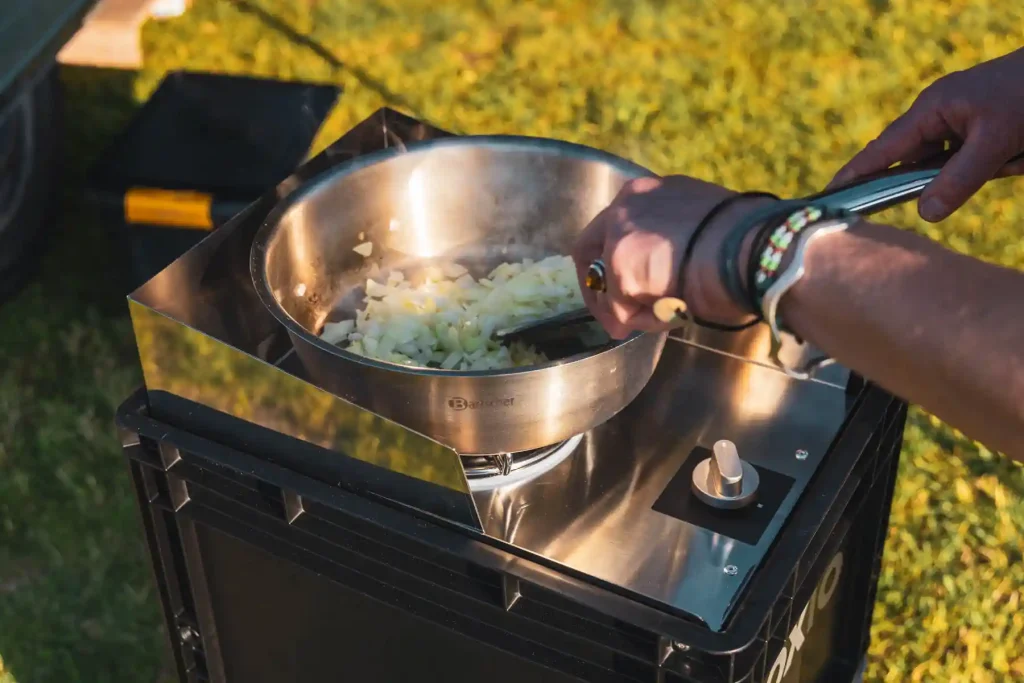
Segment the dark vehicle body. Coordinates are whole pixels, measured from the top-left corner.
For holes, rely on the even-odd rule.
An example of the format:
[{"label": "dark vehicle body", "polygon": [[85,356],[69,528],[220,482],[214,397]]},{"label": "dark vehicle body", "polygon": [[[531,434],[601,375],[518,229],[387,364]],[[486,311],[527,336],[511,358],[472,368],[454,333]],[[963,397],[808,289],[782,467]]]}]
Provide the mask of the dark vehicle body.
[{"label": "dark vehicle body", "polygon": [[53,218],[54,196],[58,189],[61,160],[60,145],[63,129],[60,85],[56,67],[56,55],[81,25],[83,18],[98,0],[3,0],[0,4],[0,302],[15,291],[33,271]]}]

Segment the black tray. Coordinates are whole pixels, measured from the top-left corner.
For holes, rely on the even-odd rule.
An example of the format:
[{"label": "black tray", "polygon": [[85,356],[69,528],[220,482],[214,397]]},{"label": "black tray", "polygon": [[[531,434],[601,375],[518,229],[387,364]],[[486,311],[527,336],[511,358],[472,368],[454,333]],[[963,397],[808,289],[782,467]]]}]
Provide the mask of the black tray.
[{"label": "black tray", "polygon": [[86,180],[86,196],[104,219],[110,222],[122,256],[129,261],[127,287],[130,291],[150,278],[206,235],[293,172],[306,159],[315,136],[337,100],[341,89],[332,85],[279,81],[231,75],[179,71],[168,74],[121,135],[114,141],[91,170]]}]

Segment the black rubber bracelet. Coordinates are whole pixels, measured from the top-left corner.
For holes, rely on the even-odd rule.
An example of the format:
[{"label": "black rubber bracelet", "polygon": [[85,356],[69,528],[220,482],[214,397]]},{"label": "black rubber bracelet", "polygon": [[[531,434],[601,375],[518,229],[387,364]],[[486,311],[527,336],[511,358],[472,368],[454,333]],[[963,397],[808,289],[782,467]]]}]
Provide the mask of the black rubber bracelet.
[{"label": "black rubber bracelet", "polygon": [[[689,238],[678,270],[679,276],[678,290],[681,298],[685,301],[683,287],[685,276],[699,239],[709,226],[715,217],[736,202],[743,199],[759,197],[779,199],[776,195],[766,192],[752,191],[732,195],[718,202],[702,219]],[[700,326],[722,331],[739,331],[749,328],[761,321],[759,313],[753,320],[737,325],[727,325],[710,321],[694,316],[690,318]]]},{"label": "black rubber bracelet", "polygon": [[719,257],[719,271],[721,279],[726,289],[735,301],[746,303],[749,299],[743,284],[739,261],[743,240],[755,227],[789,215],[798,208],[809,203],[802,200],[781,200],[770,206],[753,212],[740,221],[736,225],[723,241]]}]

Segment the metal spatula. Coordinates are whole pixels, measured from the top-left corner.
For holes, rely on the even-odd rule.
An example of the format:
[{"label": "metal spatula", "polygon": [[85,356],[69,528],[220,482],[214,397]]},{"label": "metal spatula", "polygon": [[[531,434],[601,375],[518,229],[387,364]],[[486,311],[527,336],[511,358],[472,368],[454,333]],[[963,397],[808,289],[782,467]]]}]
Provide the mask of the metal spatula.
[{"label": "metal spatula", "polygon": [[528,321],[508,328],[497,330],[494,334],[495,338],[504,343],[511,343],[517,340],[530,343],[538,339],[550,337],[554,333],[558,333],[578,325],[586,324],[596,321],[593,315],[585,306],[539,320]]},{"label": "metal spatula", "polygon": [[[594,322],[595,318],[587,308],[583,307],[543,319],[527,322],[495,332],[495,338],[504,343],[511,343],[516,340],[531,343],[554,338],[560,335],[569,333],[573,327]],[[685,320],[686,304],[678,298],[664,297],[655,302],[653,309],[656,317],[663,322],[682,324]]]}]

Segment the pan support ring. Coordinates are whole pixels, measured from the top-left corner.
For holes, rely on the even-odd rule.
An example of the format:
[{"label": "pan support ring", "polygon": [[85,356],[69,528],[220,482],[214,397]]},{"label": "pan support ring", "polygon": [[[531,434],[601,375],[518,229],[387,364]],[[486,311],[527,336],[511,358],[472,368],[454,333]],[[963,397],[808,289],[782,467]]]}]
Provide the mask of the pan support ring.
[{"label": "pan support ring", "polygon": [[467,477],[473,489],[491,485],[502,486],[530,478],[556,465],[574,452],[584,436],[578,435],[560,443],[537,449],[515,453],[479,454],[461,454],[462,463]]}]

